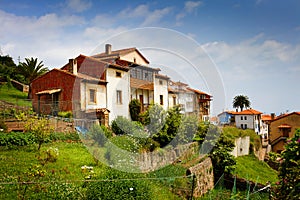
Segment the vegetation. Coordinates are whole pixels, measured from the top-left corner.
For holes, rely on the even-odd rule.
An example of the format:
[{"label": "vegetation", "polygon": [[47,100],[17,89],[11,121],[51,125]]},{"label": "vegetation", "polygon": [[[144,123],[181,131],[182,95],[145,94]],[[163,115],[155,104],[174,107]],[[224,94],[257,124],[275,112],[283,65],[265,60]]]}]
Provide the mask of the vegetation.
[{"label": "vegetation", "polygon": [[38,64],[38,62],[37,58],[25,58],[25,62],[20,63],[20,65],[18,68],[18,72],[24,76],[24,80],[25,84],[29,85],[29,90],[28,97],[30,100],[31,96],[31,88],[30,84],[33,80],[42,75],[48,71],[48,68],[45,68],[41,60]]},{"label": "vegetation", "polygon": [[299,199],[300,197],[299,190],[300,192],[300,175],[299,177],[300,171],[300,129],[298,129],[295,134],[294,137],[288,140],[284,150],[281,154],[281,158],[282,158],[279,168],[279,176],[278,174],[279,181],[277,184],[277,186],[274,191],[274,198],[277,199]]},{"label": "vegetation", "polygon": [[49,140],[50,135],[53,131],[53,128],[49,125],[49,121],[48,120],[43,118],[39,118],[35,117],[36,118],[29,118],[25,126],[25,130],[33,134],[38,144],[38,150],[40,150],[42,144]]},{"label": "vegetation", "polygon": [[240,108],[240,111],[243,111],[244,108],[249,108],[251,104],[249,100],[248,96],[242,95],[238,95],[234,97],[233,102],[233,107],[236,108]]},{"label": "vegetation", "polygon": [[235,175],[240,178],[243,178],[247,180],[250,180],[256,183],[260,183],[264,185],[267,185],[267,181],[273,184],[278,180],[277,177],[277,171],[274,170],[267,165],[267,163],[258,160],[258,158],[253,155],[248,155],[246,156],[241,156],[236,158],[236,168],[233,173]]},{"label": "vegetation", "polygon": [[261,145],[261,141],[260,136],[255,133],[254,130],[248,129],[244,130],[236,128],[237,127],[233,127],[227,126],[229,127],[225,127],[221,130],[223,130],[224,136],[230,140],[234,141],[237,138],[241,137],[250,136],[250,152],[253,151],[253,148],[254,146],[257,151],[259,149]]},{"label": "vegetation", "polygon": [[132,122],[133,121],[137,121],[139,120],[139,116],[141,111],[141,103],[138,101],[140,100],[134,99],[132,100],[131,100],[129,104],[129,109]]},{"label": "vegetation", "polygon": [[0,101],[3,101],[8,102],[14,104],[18,106],[24,106],[28,107],[32,106],[31,101],[30,102],[27,98],[27,93],[22,92],[13,87],[9,87],[7,83],[0,86]]}]

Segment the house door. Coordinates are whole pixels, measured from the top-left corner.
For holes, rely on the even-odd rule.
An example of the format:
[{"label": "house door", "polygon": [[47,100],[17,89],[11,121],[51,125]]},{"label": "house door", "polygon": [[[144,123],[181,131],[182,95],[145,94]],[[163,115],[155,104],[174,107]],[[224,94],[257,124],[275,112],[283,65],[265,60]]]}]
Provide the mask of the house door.
[{"label": "house door", "polygon": [[53,93],[52,96],[52,114],[53,116],[57,116],[59,111],[59,93]]},{"label": "house door", "polygon": [[143,95],[139,95],[139,100],[141,104],[141,110],[144,111],[144,106]]}]

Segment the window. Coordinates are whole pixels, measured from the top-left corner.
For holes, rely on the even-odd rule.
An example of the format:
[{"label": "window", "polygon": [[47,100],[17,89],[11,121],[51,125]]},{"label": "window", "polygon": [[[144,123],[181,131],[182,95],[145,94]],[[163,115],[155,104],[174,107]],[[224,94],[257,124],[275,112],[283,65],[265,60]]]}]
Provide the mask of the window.
[{"label": "window", "polygon": [[159,84],[162,85],[163,85],[163,81],[161,80],[159,80]]},{"label": "window", "polygon": [[176,103],[176,96],[173,96],[173,104],[175,107]]},{"label": "window", "polygon": [[247,129],[247,124],[244,124],[244,128]]},{"label": "window", "polygon": [[96,90],[94,89],[90,89],[89,92],[89,102],[92,103],[96,103]]},{"label": "window", "polygon": [[245,115],[244,120],[247,120],[247,116],[246,117]]},{"label": "window", "polygon": [[241,126],[242,130],[244,127],[242,123]]},{"label": "window", "polygon": [[121,72],[116,71],[116,77],[121,77]]},{"label": "window", "polygon": [[142,80],[142,70],[140,69],[136,69],[136,78]]},{"label": "window", "polygon": [[137,78],[136,69],[131,69],[130,72],[131,77],[133,78]]},{"label": "window", "polygon": [[243,116],[241,116],[241,120],[243,120]]},{"label": "window", "polygon": [[163,95],[160,95],[160,105],[163,105]]},{"label": "window", "polygon": [[117,104],[122,104],[122,91],[118,90],[117,91]]}]

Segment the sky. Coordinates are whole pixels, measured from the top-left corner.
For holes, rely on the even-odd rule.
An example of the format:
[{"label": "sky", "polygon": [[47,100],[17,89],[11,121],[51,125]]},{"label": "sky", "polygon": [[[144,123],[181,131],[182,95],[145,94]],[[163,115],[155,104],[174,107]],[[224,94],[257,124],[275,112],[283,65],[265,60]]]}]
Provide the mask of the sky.
[{"label": "sky", "polygon": [[43,61],[44,65],[50,69],[62,67],[71,58],[76,58],[79,54],[90,55],[103,52],[105,43],[111,43],[113,49],[136,47],[150,62],[151,66],[161,68],[161,73],[170,75],[173,80],[188,83],[192,87],[207,92],[213,96],[213,104],[212,115],[216,115],[224,110],[233,110],[232,101],[235,95],[245,95],[249,97],[251,103],[251,107],[264,113],[274,112],[278,114],[286,112],[300,111],[300,91],[298,81],[300,73],[300,1],[296,0],[225,0],[175,1],[132,1],[84,0],[45,1],[37,0],[0,0],[0,54],[12,56],[15,62],[24,62],[25,58],[33,57]]}]

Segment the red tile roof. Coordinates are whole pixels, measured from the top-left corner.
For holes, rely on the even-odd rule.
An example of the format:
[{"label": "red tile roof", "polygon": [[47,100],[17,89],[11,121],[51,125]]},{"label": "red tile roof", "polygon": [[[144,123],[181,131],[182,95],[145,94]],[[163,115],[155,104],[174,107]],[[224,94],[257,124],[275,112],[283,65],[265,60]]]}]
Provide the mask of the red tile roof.
[{"label": "red tile roof", "polygon": [[272,120],[271,115],[265,114],[266,115],[262,115],[261,118],[263,121],[271,121]]},{"label": "red tile roof", "polygon": [[257,115],[262,114],[262,112],[252,109],[246,109],[248,110],[244,110],[240,112],[237,112],[234,114],[239,115]]}]

